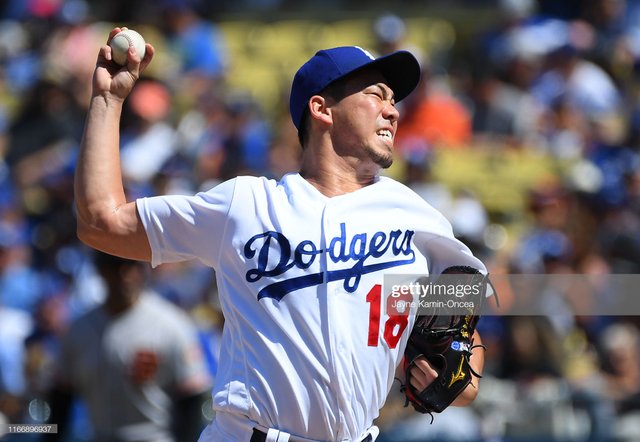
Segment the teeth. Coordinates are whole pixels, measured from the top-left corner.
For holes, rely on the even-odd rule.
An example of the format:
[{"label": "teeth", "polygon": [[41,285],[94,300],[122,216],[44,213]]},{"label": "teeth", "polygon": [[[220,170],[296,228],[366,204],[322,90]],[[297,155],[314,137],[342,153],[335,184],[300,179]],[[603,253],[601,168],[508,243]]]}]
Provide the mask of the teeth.
[{"label": "teeth", "polygon": [[391,139],[392,137],[392,135],[390,131],[385,129],[386,130],[381,130],[376,133],[380,136],[387,137]]}]

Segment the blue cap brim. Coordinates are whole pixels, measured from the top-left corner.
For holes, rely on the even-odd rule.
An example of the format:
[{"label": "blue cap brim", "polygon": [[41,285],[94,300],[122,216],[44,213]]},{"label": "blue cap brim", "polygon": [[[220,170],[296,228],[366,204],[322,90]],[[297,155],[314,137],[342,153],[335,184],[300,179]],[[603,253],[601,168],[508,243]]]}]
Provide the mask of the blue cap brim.
[{"label": "blue cap brim", "polygon": [[377,70],[384,76],[388,86],[393,90],[395,102],[398,102],[407,97],[416,87],[420,81],[421,69],[417,60],[409,51],[397,51],[386,56],[380,57],[365,65],[351,72],[355,72],[367,68],[373,68]]}]

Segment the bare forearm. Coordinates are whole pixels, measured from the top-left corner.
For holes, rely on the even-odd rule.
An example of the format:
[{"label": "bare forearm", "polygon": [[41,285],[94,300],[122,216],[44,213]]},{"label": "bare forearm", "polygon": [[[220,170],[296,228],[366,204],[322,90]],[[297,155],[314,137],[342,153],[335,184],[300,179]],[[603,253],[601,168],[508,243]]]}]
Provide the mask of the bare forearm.
[{"label": "bare forearm", "polygon": [[119,150],[119,124],[122,107],[122,100],[110,97],[96,96],[91,100],[75,176],[75,198],[78,216],[78,235],[82,241],[91,246],[106,252],[133,259],[150,260],[150,252],[144,231],[137,217],[135,203],[127,202],[122,180]]},{"label": "bare forearm", "polygon": [[114,212],[126,202],[121,175],[119,149],[119,124],[122,107],[122,100],[115,98],[107,98],[103,96],[94,96],[91,100],[75,176],[74,190],[78,214],[82,221],[92,226],[100,227],[101,219],[106,214]]}]

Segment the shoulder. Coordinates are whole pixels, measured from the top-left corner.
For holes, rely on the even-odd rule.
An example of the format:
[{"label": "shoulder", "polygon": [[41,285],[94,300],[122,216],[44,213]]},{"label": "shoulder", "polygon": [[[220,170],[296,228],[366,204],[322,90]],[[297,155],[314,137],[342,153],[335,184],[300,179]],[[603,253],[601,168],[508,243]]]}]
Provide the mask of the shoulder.
[{"label": "shoulder", "polygon": [[274,190],[282,183],[274,179],[261,176],[239,176],[218,184],[211,188],[210,190],[203,192],[204,194],[217,193],[228,193],[252,191],[254,192],[264,190]]},{"label": "shoulder", "polygon": [[106,319],[106,315],[101,304],[89,310],[72,320],[64,336],[64,340],[70,342],[79,341],[81,337],[85,337],[90,336],[89,330],[97,330],[105,325]]},{"label": "shoulder", "polygon": [[252,193],[277,190],[284,182],[284,177],[280,182],[274,179],[261,176],[239,176],[220,182],[212,183],[206,188],[202,189],[194,195],[183,195],[177,194],[146,197],[141,198],[137,201],[145,203],[159,201],[165,201],[174,202],[200,200],[204,202],[226,200],[232,200],[236,194],[250,192]]},{"label": "shoulder", "polygon": [[106,317],[102,303],[91,308],[78,316],[71,322],[70,327],[85,327],[90,324],[95,322],[101,320],[102,317]]},{"label": "shoulder", "polygon": [[150,290],[145,290],[140,298],[140,306],[146,311],[154,314],[159,313],[165,315],[176,316],[180,317],[187,314],[181,308],[163,297],[154,291]]},{"label": "shoulder", "polygon": [[390,189],[394,190],[399,191],[408,196],[412,196],[413,195],[418,196],[413,190],[406,185],[390,177],[384,176],[379,176],[377,180],[374,185],[380,188]]},{"label": "shoulder", "polygon": [[434,233],[438,235],[449,237],[453,237],[453,233],[451,224],[444,215],[421,196],[409,187],[402,183],[388,177],[383,176],[373,185],[377,188],[375,194],[378,202],[401,212],[406,222],[414,227],[417,231]]},{"label": "shoulder", "polygon": [[167,325],[173,328],[180,328],[186,325],[190,326],[194,323],[186,311],[152,291],[147,291],[142,295],[140,302],[142,306],[149,316],[156,318],[160,321],[167,322],[163,326]]},{"label": "shoulder", "polygon": [[263,176],[239,176],[233,179],[237,184],[235,185],[256,189],[276,190],[277,189],[284,186],[290,186],[292,178],[298,174],[286,174],[280,180]]},{"label": "shoulder", "polygon": [[407,204],[411,206],[411,208],[420,211],[426,211],[432,214],[437,214],[441,216],[439,211],[432,206],[421,196],[408,186],[396,180],[389,177],[381,176],[374,185],[377,194],[384,195],[400,204]]},{"label": "shoulder", "polygon": [[275,197],[286,195],[297,190],[300,190],[302,178],[297,173],[285,174],[280,180],[261,176],[240,176],[233,179],[226,186],[234,185],[234,199],[239,199],[244,203],[248,199],[252,198],[261,201],[267,201]]},{"label": "shoulder", "polygon": [[188,343],[197,341],[198,331],[195,321],[186,311],[152,291],[146,291],[141,299],[141,305],[145,311],[142,317],[147,322],[153,321],[153,327],[156,332],[168,346],[182,346]]}]

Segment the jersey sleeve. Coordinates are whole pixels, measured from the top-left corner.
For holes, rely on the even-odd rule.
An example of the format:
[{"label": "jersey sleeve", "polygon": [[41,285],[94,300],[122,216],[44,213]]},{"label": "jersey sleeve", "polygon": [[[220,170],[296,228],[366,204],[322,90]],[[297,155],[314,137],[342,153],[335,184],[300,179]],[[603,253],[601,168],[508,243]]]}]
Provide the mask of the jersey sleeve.
[{"label": "jersey sleeve", "polygon": [[459,240],[452,236],[448,236],[431,234],[417,235],[421,240],[418,246],[428,258],[429,266],[429,273],[435,275],[439,274],[448,267],[462,265],[469,266],[477,269],[486,274],[486,268],[482,261],[475,257],[469,248]]},{"label": "jersey sleeve", "polygon": [[227,221],[227,217],[233,198],[236,179],[225,182],[206,192],[202,192],[193,196],[169,195],[136,199],[136,204],[152,250],[152,266],[155,267],[162,263],[176,262],[197,259],[204,264],[215,268],[220,251]]}]

